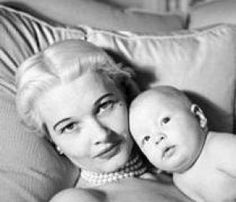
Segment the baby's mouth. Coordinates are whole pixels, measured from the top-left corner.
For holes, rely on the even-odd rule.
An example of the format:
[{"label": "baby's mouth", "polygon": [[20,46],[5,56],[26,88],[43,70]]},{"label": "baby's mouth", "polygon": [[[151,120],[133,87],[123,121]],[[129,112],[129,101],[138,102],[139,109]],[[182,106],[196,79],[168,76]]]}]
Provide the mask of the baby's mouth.
[{"label": "baby's mouth", "polygon": [[162,155],[162,159],[167,159],[173,156],[176,150],[176,146],[168,146],[170,147],[166,147],[163,151]]}]

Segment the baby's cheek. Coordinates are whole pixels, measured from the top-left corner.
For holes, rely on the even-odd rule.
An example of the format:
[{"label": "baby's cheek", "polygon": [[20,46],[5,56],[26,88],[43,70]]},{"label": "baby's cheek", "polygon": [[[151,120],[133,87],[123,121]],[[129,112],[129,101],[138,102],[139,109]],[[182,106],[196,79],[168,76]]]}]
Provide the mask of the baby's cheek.
[{"label": "baby's cheek", "polygon": [[145,149],[140,141],[136,141],[136,142],[141,150],[143,151],[141,152],[144,152],[144,148]]},{"label": "baby's cheek", "polygon": [[145,156],[149,158],[151,156],[150,151],[150,149],[146,146],[142,146],[141,151],[142,149],[142,151],[145,155]]},{"label": "baby's cheek", "polygon": [[154,153],[155,149],[156,148],[150,147],[152,146],[147,144],[146,146],[143,146],[142,150],[141,148],[142,151],[145,155],[150,161],[153,161],[155,157],[155,151]]}]

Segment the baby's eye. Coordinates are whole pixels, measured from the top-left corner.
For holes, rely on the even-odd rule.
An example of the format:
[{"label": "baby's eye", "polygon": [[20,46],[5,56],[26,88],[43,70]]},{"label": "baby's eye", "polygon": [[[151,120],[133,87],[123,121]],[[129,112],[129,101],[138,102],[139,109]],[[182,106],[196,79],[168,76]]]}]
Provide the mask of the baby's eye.
[{"label": "baby's eye", "polygon": [[79,126],[77,122],[72,122],[66,125],[62,128],[61,127],[60,133],[62,134],[66,134],[71,133],[78,129]]},{"label": "baby's eye", "polygon": [[170,117],[165,117],[161,120],[161,124],[164,125],[166,124],[170,121]]},{"label": "baby's eye", "polygon": [[150,140],[150,136],[144,136],[143,141],[142,139],[142,144],[144,144]]}]

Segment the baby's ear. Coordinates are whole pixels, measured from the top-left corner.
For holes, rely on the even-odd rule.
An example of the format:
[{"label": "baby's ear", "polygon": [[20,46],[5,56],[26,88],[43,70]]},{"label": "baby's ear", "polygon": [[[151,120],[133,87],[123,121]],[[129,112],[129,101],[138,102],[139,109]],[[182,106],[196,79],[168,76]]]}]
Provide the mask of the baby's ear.
[{"label": "baby's ear", "polygon": [[199,122],[200,126],[203,130],[207,130],[207,119],[202,110],[198,105],[194,104],[192,104],[191,107],[191,112],[195,115]]}]

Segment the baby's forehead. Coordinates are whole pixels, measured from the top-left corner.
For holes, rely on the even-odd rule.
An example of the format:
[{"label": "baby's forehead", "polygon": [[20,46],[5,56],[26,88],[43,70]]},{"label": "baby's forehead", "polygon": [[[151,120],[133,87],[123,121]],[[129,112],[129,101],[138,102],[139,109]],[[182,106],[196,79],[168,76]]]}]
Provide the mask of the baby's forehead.
[{"label": "baby's forehead", "polygon": [[[131,106],[130,113],[131,118],[142,123],[145,119],[145,123],[146,122],[155,115],[160,113],[160,111],[164,109],[164,106],[162,106],[161,101],[156,97],[152,94],[148,94],[147,96],[144,94],[140,96],[135,100],[134,101]],[[165,103],[165,101],[162,102]]]},{"label": "baby's forehead", "polygon": [[142,93],[138,96],[136,98],[133,102],[133,106],[138,107],[146,107],[148,108],[154,104],[164,104],[169,102],[167,101],[175,101],[174,96],[175,95],[172,95],[157,91],[153,90],[149,90]]},{"label": "baby's forehead", "polygon": [[133,116],[137,116],[137,114],[141,116],[148,116],[149,114],[153,114],[168,110],[169,111],[173,110],[173,111],[182,109],[183,110],[188,109],[190,105],[190,102],[186,96],[181,92],[167,88],[166,90],[165,88],[162,90],[149,90],[142,93],[134,100],[131,107],[131,112],[135,115]]}]

